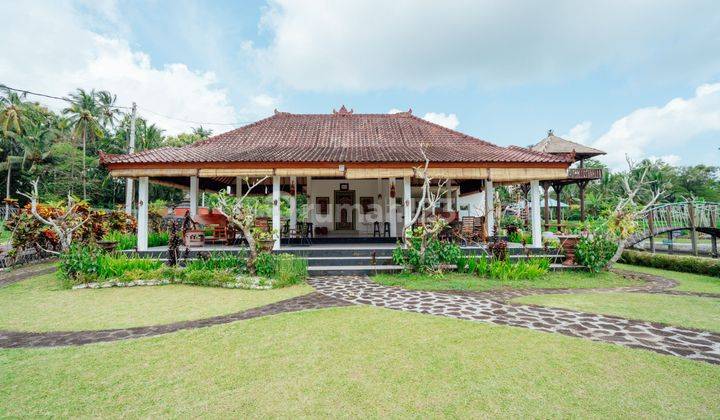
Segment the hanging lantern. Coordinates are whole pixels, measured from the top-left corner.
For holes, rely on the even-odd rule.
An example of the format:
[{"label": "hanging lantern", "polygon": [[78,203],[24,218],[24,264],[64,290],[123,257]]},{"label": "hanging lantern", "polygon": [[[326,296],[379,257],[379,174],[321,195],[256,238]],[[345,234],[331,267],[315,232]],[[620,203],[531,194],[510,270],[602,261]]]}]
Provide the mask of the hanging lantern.
[{"label": "hanging lantern", "polygon": [[395,185],[393,184],[390,189],[390,197],[394,199],[396,196]]}]

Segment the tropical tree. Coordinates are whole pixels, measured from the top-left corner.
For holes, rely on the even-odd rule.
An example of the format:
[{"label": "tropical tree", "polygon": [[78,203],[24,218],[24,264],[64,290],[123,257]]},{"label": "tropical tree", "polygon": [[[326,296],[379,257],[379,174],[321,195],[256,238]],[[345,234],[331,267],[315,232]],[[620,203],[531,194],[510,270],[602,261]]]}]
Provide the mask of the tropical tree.
[{"label": "tropical tree", "polygon": [[68,115],[75,137],[80,136],[82,140],[83,157],[82,168],[83,200],[87,200],[87,167],[86,163],[87,151],[87,143],[88,139],[104,138],[104,132],[99,120],[102,110],[97,101],[97,95],[94,90],[87,92],[82,89],[78,89],[75,93],[70,94],[71,106],[63,110],[63,114]]},{"label": "tropical tree", "polygon": [[99,109],[99,120],[100,122],[106,130],[114,128],[118,117],[120,114],[120,110],[115,104],[117,96],[107,91],[100,91],[96,93],[97,105]]},{"label": "tropical tree", "polygon": [[206,139],[212,135],[213,131],[212,129],[207,129],[201,126],[194,128],[192,128],[192,134],[194,134],[198,136],[202,139]]},{"label": "tropical tree", "polygon": [[22,132],[22,127],[25,117],[25,105],[24,101],[26,97],[25,93],[19,94],[7,88],[3,88],[3,94],[0,98],[0,128],[3,133],[11,132],[18,133]]}]

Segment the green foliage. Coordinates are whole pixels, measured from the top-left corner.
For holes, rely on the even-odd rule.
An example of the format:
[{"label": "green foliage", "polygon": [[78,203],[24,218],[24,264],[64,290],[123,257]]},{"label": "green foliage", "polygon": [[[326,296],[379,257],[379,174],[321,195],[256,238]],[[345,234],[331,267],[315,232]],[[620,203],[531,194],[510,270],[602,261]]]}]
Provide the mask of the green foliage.
[{"label": "green foliage", "polygon": [[184,277],[181,281],[182,283],[203,286],[219,286],[226,283],[235,283],[237,275],[233,270],[220,270],[198,269],[197,270],[187,271],[184,273]]},{"label": "green foliage", "polygon": [[127,271],[141,271],[146,272],[160,268],[164,265],[158,260],[134,257],[123,254],[112,254],[104,253],[96,247],[91,245],[76,245],[71,246],[69,250],[61,255],[59,267],[60,278],[62,286],[67,288],[77,284],[122,277]]},{"label": "green foliage", "polygon": [[418,238],[410,238],[408,247],[404,247],[400,244],[393,250],[392,257],[394,264],[401,265],[408,270],[416,272],[426,272],[437,271],[441,269],[440,264],[455,264],[462,255],[462,251],[458,245],[450,242],[435,240],[431,240],[428,244],[423,256],[421,250],[421,240]]},{"label": "green foliage", "polygon": [[269,278],[275,274],[275,270],[276,266],[275,261],[276,255],[266,252],[260,252],[255,262],[255,269],[258,276]]},{"label": "green foliage", "polygon": [[458,271],[465,273],[476,275],[480,277],[501,280],[530,280],[535,279],[544,275],[549,271],[550,265],[550,260],[545,258],[528,258],[514,263],[506,259],[502,260],[494,259],[483,256],[468,256],[458,259]]},{"label": "green foliage", "polygon": [[246,256],[242,253],[214,253],[207,256],[186,262],[185,267],[187,272],[205,270],[209,271],[218,270],[226,270],[238,273],[246,272]]},{"label": "green foliage", "polygon": [[625,250],[622,255],[620,262],[633,265],[637,265],[674,271],[705,275],[716,277],[720,277],[720,261],[711,259],[686,256],[680,256],[661,254],[653,254],[645,252]]},{"label": "green foliage", "polygon": [[308,267],[307,260],[303,258],[299,258],[291,254],[278,254],[275,259],[275,270],[274,277],[276,281],[275,284],[276,287],[283,287],[302,283],[308,277]]},{"label": "green foliage", "polygon": [[596,273],[602,271],[615,253],[617,249],[617,244],[605,235],[600,233],[593,234],[581,237],[576,247],[576,255],[579,263],[587,267],[592,272]]},{"label": "green foliage", "polygon": [[[131,250],[136,248],[137,242],[137,237],[135,234],[123,233],[117,231],[113,231],[106,234],[102,239],[109,241],[117,242],[117,250]],[[148,247],[167,246],[169,242],[169,233],[164,231],[162,232],[152,232],[148,234]]]},{"label": "green foliage", "polygon": [[522,243],[523,239],[523,235],[521,231],[517,230],[513,231],[508,233],[508,242],[517,243]]}]

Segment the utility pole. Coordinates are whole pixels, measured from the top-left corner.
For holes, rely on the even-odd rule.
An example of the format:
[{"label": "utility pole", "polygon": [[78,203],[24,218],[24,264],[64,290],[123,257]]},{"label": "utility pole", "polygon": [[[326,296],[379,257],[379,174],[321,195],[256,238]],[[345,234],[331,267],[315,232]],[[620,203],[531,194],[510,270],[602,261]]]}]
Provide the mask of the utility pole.
[{"label": "utility pole", "polygon": [[[134,153],[135,147],[136,116],[136,112],[137,108],[135,102],[133,102],[132,107],[131,121],[130,125],[129,146],[128,153]],[[129,177],[126,180],[125,212],[129,215],[133,214],[132,213],[133,201],[133,179]]]}]

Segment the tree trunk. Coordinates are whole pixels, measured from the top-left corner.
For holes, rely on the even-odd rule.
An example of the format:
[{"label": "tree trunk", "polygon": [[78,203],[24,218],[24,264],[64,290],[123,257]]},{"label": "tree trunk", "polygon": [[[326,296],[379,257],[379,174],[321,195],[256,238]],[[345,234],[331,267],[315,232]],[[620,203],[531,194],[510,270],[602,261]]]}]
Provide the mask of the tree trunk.
[{"label": "tree trunk", "polygon": [[87,200],[86,192],[87,194],[86,185],[86,139],[87,123],[84,124],[83,131],[83,158],[82,167],[83,197],[83,201]]},{"label": "tree trunk", "polygon": [[606,269],[610,269],[620,258],[625,248],[625,240],[620,238],[617,242],[617,249],[615,253],[607,263],[605,267]]},{"label": "tree trunk", "polygon": [[11,163],[9,158],[8,156],[7,164],[8,166],[6,184],[6,194],[5,199],[6,197],[4,220],[8,221],[9,215],[9,204],[7,200],[11,199],[10,198],[11,176]]}]

